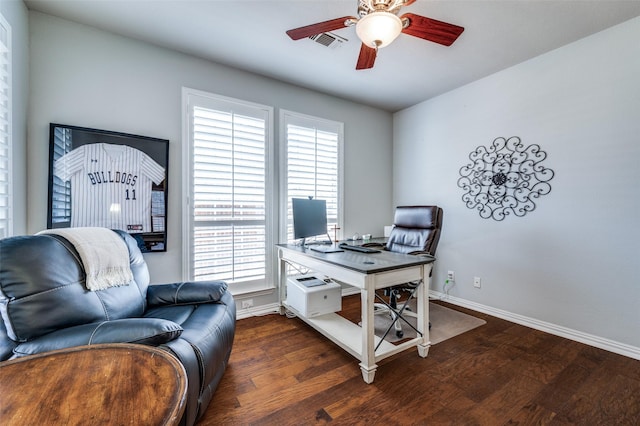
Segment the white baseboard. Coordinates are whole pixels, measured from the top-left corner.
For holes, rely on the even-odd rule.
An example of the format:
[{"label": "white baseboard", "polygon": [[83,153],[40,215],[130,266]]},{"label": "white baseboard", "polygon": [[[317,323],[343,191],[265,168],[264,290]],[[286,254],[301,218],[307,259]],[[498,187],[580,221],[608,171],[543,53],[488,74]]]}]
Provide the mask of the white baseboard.
[{"label": "white baseboard", "polygon": [[503,319],[515,323],[552,334],[602,349],[635,359],[640,360],[640,348],[582,332],[565,327],[516,314],[474,302],[430,290],[430,297],[456,305]]},{"label": "white baseboard", "polygon": [[[280,313],[280,307],[278,303],[272,303],[270,304],[255,306],[250,308],[240,309],[238,303],[237,305],[236,320],[248,318],[254,316],[258,316],[277,313]],[[357,287],[347,286],[342,289],[342,297],[346,296],[360,293],[360,291]]]},{"label": "white baseboard", "polygon": [[[273,303],[264,305],[256,306],[250,308],[240,309],[239,306],[239,302],[237,305],[236,320],[248,318],[254,316],[259,316],[263,315],[276,313],[280,313],[280,307],[277,303]],[[346,296],[360,293],[360,290],[358,288],[351,286],[347,286],[342,288],[342,297]]]},{"label": "white baseboard", "polygon": [[347,286],[342,288],[342,297],[347,296],[355,294],[360,294],[360,289],[356,287],[351,286]]},{"label": "white baseboard", "polygon": [[242,309],[237,309],[236,316],[237,320],[248,318],[254,316],[260,316],[269,314],[280,313],[280,307],[278,303],[273,303],[269,304],[263,305]]}]

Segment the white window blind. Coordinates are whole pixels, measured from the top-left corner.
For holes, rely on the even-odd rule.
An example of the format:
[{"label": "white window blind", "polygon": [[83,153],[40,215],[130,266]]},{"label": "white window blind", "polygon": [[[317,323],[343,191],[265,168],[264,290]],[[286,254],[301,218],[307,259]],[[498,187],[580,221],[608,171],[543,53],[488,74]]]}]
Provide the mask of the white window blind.
[{"label": "white window blind", "polygon": [[273,244],[267,220],[268,200],[267,193],[268,171],[267,166],[270,110],[227,99],[192,96],[189,104],[191,153],[190,158],[191,179],[190,186],[191,200],[189,208],[190,225],[190,265],[189,278],[195,280],[221,279],[233,285],[244,283],[264,285],[267,273],[271,270],[266,260]]},{"label": "white window blind", "polygon": [[0,238],[11,236],[13,233],[13,224],[12,171],[11,167],[12,161],[12,152],[11,147],[12,141],[11,118],[11,33],[9,24],[0,14]]},{"label": "white window blind", "polygon": [[[71,182],[62,180],[54,174],[52,184],[52,201],[51,210],[52,224],[54,228],[57,223],[71,222]],[[53,138],[53,160],[56,161],[72,150],[71,129],[59,127],[55,127]]]},{"label": "white window blind", "polygon": [[287,167],[286,182],[287,230],[286,241],[293,241],[291,198],[311,198],[327,200],[327,218],[328,228],[327,232],[333,240],[336,234],[335,229],[341,221],[342,191],[341,181],[342,161],[342,123],[335,122],[307,116],[290,112],[284,112],[283,117],[287,150],[286,161]]}]

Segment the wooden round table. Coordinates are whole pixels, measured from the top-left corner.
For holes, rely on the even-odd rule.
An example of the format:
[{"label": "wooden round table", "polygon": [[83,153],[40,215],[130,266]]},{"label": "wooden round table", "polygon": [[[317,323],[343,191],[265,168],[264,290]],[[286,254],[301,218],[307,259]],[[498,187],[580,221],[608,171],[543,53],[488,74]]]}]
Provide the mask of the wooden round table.
[{"label": "wooden round table", "polygon": [[184,368],[178,360],[166,351],[148,346],[129,344],[104,344],[70,348],[21,358],[0,363],[0,425],[50,424],[71,425],[171,425],[178,424],[184,412],[187,380]]}]

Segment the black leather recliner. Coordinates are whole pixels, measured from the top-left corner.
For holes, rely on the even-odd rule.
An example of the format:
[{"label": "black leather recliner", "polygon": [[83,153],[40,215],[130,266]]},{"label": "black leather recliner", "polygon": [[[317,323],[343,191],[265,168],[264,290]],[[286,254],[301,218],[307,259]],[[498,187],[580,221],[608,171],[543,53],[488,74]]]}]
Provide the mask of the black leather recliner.
[{"label": "black leather recliner", "polygon": [[51,234],[7,238],[0,240],[0,312],[3,320],[0,326],[0,361],[68,347],[104,343],[137,343],[160,347],[175,355],[185,367],[188,380],[186,408],[180,424],[191,425],[203,415],[226,368],[234,341],[236,313],[235,303],[224,281],[188,282],[150,286],[147,266],[134,238],[122,231],[115,231],[124,239],[129,251],[130,264],[134,279],[129,285],[88,292],[84,284],[85,276],[82,263],[74,246],[61,236]]}]

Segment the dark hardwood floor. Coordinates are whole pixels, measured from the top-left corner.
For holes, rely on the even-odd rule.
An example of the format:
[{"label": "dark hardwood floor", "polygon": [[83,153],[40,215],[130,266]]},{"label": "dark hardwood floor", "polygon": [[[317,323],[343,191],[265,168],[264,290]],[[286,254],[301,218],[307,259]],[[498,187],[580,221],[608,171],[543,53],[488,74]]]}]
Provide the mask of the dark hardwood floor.
[{"label": "dark hardwood floor", "polygon": [[[640,361],[635,360],[459,307],[447,305],[452,308],[485,319],[487,324],[431,347],[427,358],[420,358],[414,348],[380,362],[373,384],[365,384],[356,360],[298,319],[277,315],[249,318],[238,321],[236,339],[228,368],[200,425],[306,425],[321,424],[360,425],[620,425],[640,425]],[[359,317],[359,295],[343,298],[343,315],[351,320]]]}]

